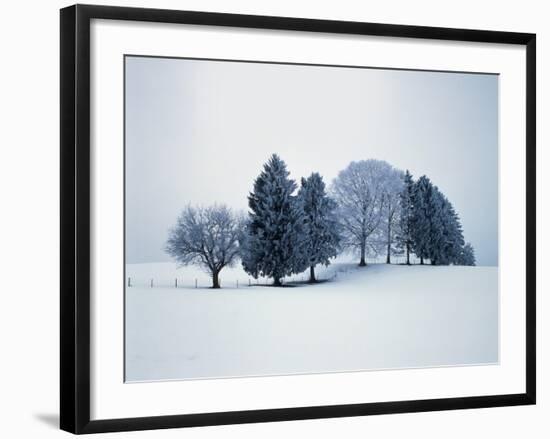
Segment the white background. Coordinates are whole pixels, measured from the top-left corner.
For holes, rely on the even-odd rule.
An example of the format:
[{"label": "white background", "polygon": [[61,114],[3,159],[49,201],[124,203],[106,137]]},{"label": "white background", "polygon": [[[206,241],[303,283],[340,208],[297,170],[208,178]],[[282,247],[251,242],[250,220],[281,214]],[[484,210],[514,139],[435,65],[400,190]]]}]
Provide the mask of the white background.
[{"label": "white background", "polygon": [[[2,193],[2,209],[0,238],[3,298],[0,317],[1,350],[0,372],[4,380],[0,395],[3,435],[10,437],[47,437],[65,434],[56,430],[58,403],[58,214],[59,208],[58,185],[58,9],[68,3],[50,1],[13,4],[2,10],[2,32],[1,107],[2,112],[0,185]],[[373,3],[340,1],[327,3],[296,1],[229,1],[195,1],[115,2],[120,5],[160,7],[381,22],[538,32],[538,79],[539,211],[538,224],[543,225],[545,188],[542,172],[546,159],[541,146],[545,144],[546,134],[542,121],[550,117],[544,113],[548,90],[543,81],[548,61],[543,54],[550,35],[548,14],[543,9],[543,2],[526,1],[508,6],[499,2],[464,1],[451,3],[422,1]],[[362,437],[368,434],[378,437],[472,437],[495,436],[516,437],[527,433],[532,437],[543,437],[550,408],[547,392],[550,388],[544,374],[539,373],[539,404],[535,407],[522,407],[416,414],[205,428],[184,431],[187,437],[277,437],[281,436]],[[541,294],[545,287],[543,247],[547,247],[548,235],[539,226],[539,340],[539,372],[544,368],[548,347],[543,351],[548,328],[540,317],[549,310]],[[182,431],[126,433],[117,436],[176,437]]]}]

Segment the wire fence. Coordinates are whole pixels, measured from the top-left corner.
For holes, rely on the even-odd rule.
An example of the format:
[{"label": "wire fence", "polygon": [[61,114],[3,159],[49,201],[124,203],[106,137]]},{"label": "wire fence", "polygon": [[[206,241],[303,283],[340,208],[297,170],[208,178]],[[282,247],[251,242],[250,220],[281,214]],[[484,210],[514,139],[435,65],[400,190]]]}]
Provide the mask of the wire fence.
[{"label": "wire fence", "polygon": [[[126,286],[129,288],[133,287],[142,288],[161,288],[186,289],[195,288],[195,289],[212,287],[212,279],[204,276],[185,276],[170,277],[158,277],[128,276],[126,280]],[[235,276],[228,275],[219,277],[220,286],[224,288],[243,288],[255,286],[264,286],[273,284],[273,279],[267,278],[261,278],[255,279],[251,277]],[[339,275],[348,273],[355,269],[357,264],[351,263],[346,265],[334,264],[327,267],[319,266],[316,270],[315,279],[319,282],[323,282],[335,280]],[[282,279],[283,285],[292,285],[309,283],[309,271],[303,273],[286,277]],[[372,264],[381,264],[386,263],[386,256],[365,258],[367,265]],[[401,265],[406,263],[406,257],[401,255],[391,256],[391,264],[396,265]],[[420,264],[420,259],[413,255],[411,255],[409,260],[411,265],[416,265]]]},{"label": "wire fence", "polygon": [[[129,276],[126,280],[126,285],[129,289],[133,287],[140,288],[162,288],[185,289],[194,288],[196,289],[212,287],[212,280],[204,277],[177,277],[172,279],[160,278],[151,278],[145,279],[142,277],[133,277]],[[228,288],[243,288],[255,286],[267,286],[273,284],[273,279],[267,278],[263,278],[255,279],[251,277],[247,278],[234,278],[228,277],[224,278],[220,277],[218,280],[221,287]],[[282,278],[283,285],[289,285],[309,282],[309,275],[304,274]],[[322,282],[334,279],[337,273],[332,273],[331,275],[325,274],[316,275],[316,281]]]}]

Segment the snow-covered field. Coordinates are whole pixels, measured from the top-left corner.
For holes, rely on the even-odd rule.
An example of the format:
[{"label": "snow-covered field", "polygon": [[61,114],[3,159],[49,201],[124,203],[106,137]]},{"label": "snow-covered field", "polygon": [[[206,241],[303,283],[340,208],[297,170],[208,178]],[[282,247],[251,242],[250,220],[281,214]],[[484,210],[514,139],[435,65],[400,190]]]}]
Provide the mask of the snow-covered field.
[{"label": "snow-covered field", "polygon": [[[222,290],[208,289],[208,276],[191,266],[178,269],[171,263],[145,264],[128,264],[126,270],[132,286],[126,289],[126,381],[141,381],[347,371],[356,370],[498,363],[498,267],[444,267],[374,264],[362,269],[350,262],[339,262],[319,271],[321,279],[330,279],[315,286],[301,283],[302,275],[287,280],[288,288],[265,287],[265,282],[248,286],[248,276],[238,267],[221,271]],[[178,288],[173,287],[178,277]]]}]

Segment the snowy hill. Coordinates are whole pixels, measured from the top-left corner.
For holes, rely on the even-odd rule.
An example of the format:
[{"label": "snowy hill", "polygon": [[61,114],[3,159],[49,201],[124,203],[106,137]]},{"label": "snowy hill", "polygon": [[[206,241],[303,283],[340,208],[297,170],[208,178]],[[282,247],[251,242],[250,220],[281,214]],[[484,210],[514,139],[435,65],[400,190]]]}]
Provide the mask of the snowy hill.
[{"label": "snowy hill", "polygon": [[[341,262],[319,270],[320,278],[331,280],[315,285],[300,283],[301,276],[286,280],[298,282],[291,288],[277,288],[258,285],[248,286],[248,278],[239,267],[222,271],[222,290],[207,289],[208,276],[190,266],[178,271],[171,263],[126,265],[133,286],[126,289],[126,376],[129,381],[268,375],[379,369],[498,363],[498,267],[411,266],[375,264],[362,269],[351,263]],[[177,290],[174,286],[176,276],[180,278]],[[150,287],[150,278],[155,278],[154,287]],[[193,288],[196,278],[199,288]]]}]

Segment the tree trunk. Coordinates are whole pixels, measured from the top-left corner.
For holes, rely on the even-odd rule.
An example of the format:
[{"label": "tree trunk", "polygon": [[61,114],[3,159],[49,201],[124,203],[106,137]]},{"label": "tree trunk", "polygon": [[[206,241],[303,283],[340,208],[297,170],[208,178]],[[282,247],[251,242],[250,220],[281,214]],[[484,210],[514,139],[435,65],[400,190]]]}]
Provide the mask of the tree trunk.
[{"label": "tree trunk", "polygon": [[392,226],[388,225],[387,236],[387,254],[386,263],[389,264],[391,263],[391,255],[390,257],[391,249],[391,227]]},{"label": "tree trunk", "polygon": [[219,276],[219,271],[214,271],[212,274],[212,279],[213,283],[212,288],[218,289],[219,287],[220,289]]},{"label": "tree trunk", "polygon": [[274,279],[273,285],[276,286],[282,286],[281,280],[279,276],[275,276]]},{"label": "tree trunk", "polygon": [[432,259],[431,261],[431,265],[436,265],[436,261]]},{"label": "tree trunk", "polygon": [[422,255],[420,258],[420,265],[424,265],[424,259]]},{"label": "tree trunk", "polygon": [[315,283],[316,281],[315,275],[314,266],[310,266],[310,275],[309,282],[311,283]]},{"label": "tree trunk", "polygon": [[361,244],[361,253],[359,266],[361,266],[362,267],[367,265],[365,260],[366,248],[366,244],[364,240]]},{"label": "tree trunk", "polygon": [[406,247],[406,264],[409,265],[410,265],[410,246],[407,242]]}]

